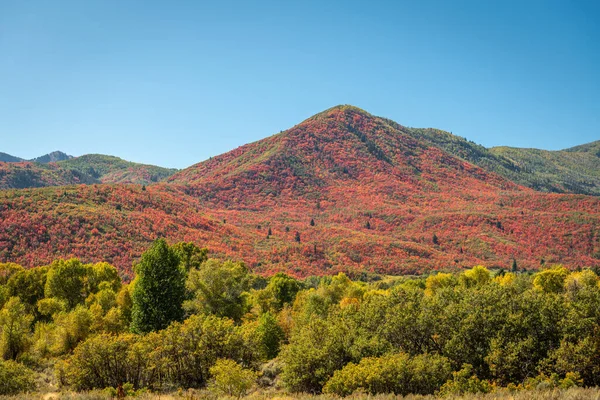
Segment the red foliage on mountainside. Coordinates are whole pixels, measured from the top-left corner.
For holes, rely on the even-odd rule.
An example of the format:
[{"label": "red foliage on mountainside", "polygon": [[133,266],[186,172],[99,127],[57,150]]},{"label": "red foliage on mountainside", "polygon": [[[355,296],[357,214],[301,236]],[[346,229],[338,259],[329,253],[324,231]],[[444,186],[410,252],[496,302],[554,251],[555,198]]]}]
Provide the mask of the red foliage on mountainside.
[{"label": "red foliage on mountainside", "polygon": [[150,185],[145,193],[139,186],[107,185],[0,192],[0,259],[35,265],[47,262],[54,257],[76,255],[88,261],[109,260],[126,271],[153,238],[163,235],[173,241],[190,240],[207,247],[217,256],[242,259],[259,272],[287,271],[297,275],[366,270],[384,273],[414,273],[429,269],[470,267],[476,264],[509,267],[513,257],[521,267],[534,268],[543,263],[561,262],[573,267],[600,265],[600,198],[586,196],[542,194],[517,185],[403,133],[403,128],[353,107],[342,106],[325,111],[284,132],[234,150],[174,174],[168,184]]}]

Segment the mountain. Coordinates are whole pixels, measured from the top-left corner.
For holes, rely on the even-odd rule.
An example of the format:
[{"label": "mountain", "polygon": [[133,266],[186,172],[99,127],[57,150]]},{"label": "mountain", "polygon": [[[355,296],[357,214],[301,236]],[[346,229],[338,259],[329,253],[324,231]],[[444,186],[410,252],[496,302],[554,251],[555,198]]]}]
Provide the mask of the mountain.
[{"label": "mountain", "polygon": [[563,151],[568,152],[586,153],[590,153],[600,158],[600,140],[589,143],[577,146],[563,150]]},{"label": "mountain", "polygon": [[61,161],[66,160],[73,158],[74,157],[60,151],[55,151],[48,154],[29,160],[31,161],[39,163],[48,163]]},{"label": "mountain", "polygon": [[527,149],[507,147],[496,147],[489,150],[494,154],[513,163],[517,167],[518,174],[506,174],[505,176],[514,181],[524,184],[537,190],[562,193],[580,193],[594,195],[600,195],[600,157],[595,152],[583,150],[589,145],[583,145],[575,148],[561,151],[552,151],[533,149]]},{"label": "mountain", "polygon": [[520,268],[536,268],[543,264],[563,263],[571,267],[600,265],[600,197],[541,193],[520,185],[441,149],[410,129],[351,106],[338,106],[313,116],[290,129],[179,171],[163,182],[147,186],[118,184],[87,185],[0,191],[0,260],[32,265],[46,264],[57,257],[79,257],[87,262],[105,260],[116,264],[125,276],[131,276],[131,265],[151,241],[158,237],[195,242],[210,249],[212,257],[243,259],[254,270],[264,273],[283,271],[302,276],[338,272],[420,273],[426,270],[468,267],[478,264],[509,268],[514,257]]},{"label": "mountain", "polygon": [[89,184],[98,183],[98,181],[88,175],[75,170],[64,169],[53,163],[43,164],[25,161],[23,162],[0,162],[0,189],[18,189],[53,186],[60,186],[80,184]]},{"label": "mountain", "polygon": [[117,157],[98,154],[90,154],[69,159],[58,163],[61,167],[78,171],[98,180],[103,183],[127,183],[148,184],[161,181],[172,175],[177,170],[150,165],[129,162]]},{"label": "mountain", "polygon": [[[62,161],[45,163],[35,162],[0,162],[0,189],[15,189],[82,184],[117,183],[133,183],[146,185],[163,180],[173,174],[176,170],[125,161],[117,157],[95,154],[91,154],[78,157],[72,157]],[[55,152],[51,157],[60,158]]]},{"label": "mountain", "polygon": [[[423,140],[455,156],[479,166],[488,171],[496,173],[516,183],[539,191],[561,193],[572,193],[594,195],[600,195],[600,141],[560,151],[553,151],[505,147],[497,147],[489,149],[463,138],[441,130],[433,129],[406,128],[405,132],[418,140]],[[395,124],[392,120],[388,122]]]},{"label": "mountain", "polygon": [[9,154],[0,152],[0,162],[19,162],[24,161],[23,159],[13,156]]}]

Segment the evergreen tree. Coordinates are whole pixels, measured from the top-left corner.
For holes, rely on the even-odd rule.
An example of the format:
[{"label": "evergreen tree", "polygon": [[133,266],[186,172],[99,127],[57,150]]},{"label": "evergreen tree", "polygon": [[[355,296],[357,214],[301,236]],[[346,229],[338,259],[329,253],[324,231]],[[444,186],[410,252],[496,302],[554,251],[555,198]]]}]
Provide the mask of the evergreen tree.
[{"label": "evergreen tree", "polygon": [[135,333],[145,333],[166,328],[173,321],[179,321],[183,319],[184,314],[182,306],[185,296],[185,274],[179,266],[180,262],[179,258],[174,250],[170,248],[164,239],[158,239],[153,244],[151,248],[143,254],[140,262],[136,268],[136,278],[132,298],[133,302],[131,330]]},{"label": "evergreen tree", "polygon": [[310,224],[311,226],[315,226],[315,222],[314,219],[311,219]]},{"label": "evergreen tree", "polygon": [[513,272],[517,272],[518,268],[517,264],[516,259],[513,258],[512,262],[511,271]]},{"label": "evergreen tree", "polygon": [[297,232],[295,234],[295,241],[299,243],[300,242],[301,242],[300,234],[301,233]]}]

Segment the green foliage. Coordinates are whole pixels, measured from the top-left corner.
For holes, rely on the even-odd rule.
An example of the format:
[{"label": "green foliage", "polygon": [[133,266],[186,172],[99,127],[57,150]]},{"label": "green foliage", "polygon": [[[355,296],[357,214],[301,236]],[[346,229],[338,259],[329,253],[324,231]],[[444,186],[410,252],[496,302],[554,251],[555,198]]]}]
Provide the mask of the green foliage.
[{"label": "green foliage", "polygon": [[261,352],[267,360],[274,358],[278,355],[281,343],[285,339],[285,334],[274,315],[269,312],[261,314],[261,315],[258,321],[258,325],[256,328],[255,335],[260,348]]},{"label": "green foliage", "polygon": [[182,305],[185,297],[185,275],[179,267],[180,260],[174,250],[170,248],[164,239],[159,239],[154,242],[151,248],[142,255],[140,263],[136,267],[136,278],[132,298],[133,302],[132,309],[132,319],[131,330],[136,333],[145,333],[166,328],[171,321],[179,321],[184,317]]},{"label": "green foliage", "polygon": [[86,339],[90,334],[93,321],[93,316],[89,309],[82,305],[78,306],[69,312],[54,314],[55,329],[53,333],[54,336],[51,351],[55,354],[65,354],[75,349],[79,343]]},{"label": "green foliage", "polygon": [[15,362],[11,360],[5,361],[0,360],[0,395],[15,395],[17,394],[31,391],[35,389],[35,385],[34,372],[20,363]]},{"label": "green foliage", "polygon": [[100,289],[101,284],[108,284],[108,287],[114,292],[118,292],[121,286],[121,281],[117,269],[113,266],[105,262],[98,263],[86,266],[87,285],[86,292],[89,293],[97,293]]},{"label": "green foliage", "polygon": [[208,249],[204,248],[200,248],[191,242],[179,242],[172,246],[173,249],[178,256],[182,265],[186,272],[188,272],[192,269],[199,269],[202,263],[208,259],[207,255]]},{"label": "green foliage", "polygon": [[210,368],[210,373],[213,378],[210,386],[213,391],[218,394],[240,398],[246,395],[253,386],[256,380],[256,373],[251,370],[243,368],[241,365],[230,359],[218,359],[214,366]]},{"label": "green foliage", "polygon": [[413,357],[403,353],[385,355],[381,357],[370,357],[364,358],[357,364],[350,363],[340,370],[336,371],[332,377],[323,388],[324,393],[334,393],[344,397],[358,390],[363,391],[369,394],[390,393],[403,395],[414,394],[433,394],[446,382],[451,375],[450,363],[445,357],[425,354]]},{"label": "green foliage", "polygon": [[32,311],[36,317],[40,317],[36,310],[38,301],[44,299],[45,293],[46,279],[48,271],[48,267],[40,267],[20,271],[19,271],[11,276],[7,283],[7,287],[9,290],[11,296],[18,296],[25,305]]},{"label": "green foliage", "polygon": [[221,358],[229,358],[240,362],[247,367],[255,361],[255,355],[252,349],[246,344],[241,329],[235,325],[232,320],[220,318],[210,315],[194,315],[182,323],[174,322],[166,329],[146,336],[145,341],[153,350],[149,355],[154,364],[169,381],[181,387],[202,387],[207,383],[209,376],[209,369]]},{"label": "green foliage", "polygon": [[456,372],[452,373],[453,378],[447,382],[441,387],[440,392],[441,396],[459,395],[471,393],[489,393],[494,389],[493,385],[489,382],[485,380],[480,380],[477,376],[473,374],[473,370],[471,365],[465,364],[461,370]]},{"label": "green foliage", "polygon": [[231,318],[237,321],[241,320],[242,316],[250,309],[248,301],[251,277],[244,263],[229,261],[222,262],[214,259],[210,259],[202,264],[199,270],[191,270],[187,282],[187,289],[194,294],[194,298],[186,302],[185,309],[192,313],[205,313],[223,317]]},{"label": "green foliage", "polygon": [[561,293],[564,289],[564,284],[567,277],[569,273],[567,269],[561,266],[557,266],[540,272],[535,276],[533,283],[536,288],[543,291],[550,293]]},{"label": "green foliage", "polygon": [[265,289],[261,290],[256,294],[257,300],[263,311],[273,310],[278,312],[287,304],[291,304],[295,299],[297,294],[303,287],[302,283],[295,279],[283,273],[277,273],[269,279],[269,282]]},{"label": "green foliage", "polygon": [[152,385],[155,378],[150,365],[151,361],[148,357],[149,348],[141,343],[141,338],[133,334],[116,335],[102,334],[88,339],[76,348],[73,354],[66,362],[57,365],[57,374],[62,384],[70,386],[77,390],[102,389],[108,387],[116,387],[121,384],[130,383],[135,388]]},{"label": "green foliage", "polygon": [[0,342],[0,350],[2,358],[9,360],[16,360],[26,349],[29,343],[30,329],[34,317],[27,313],[26,309],[18,297],[12,297],[4,306],[0,312],[0,329],[1,333]]},{"label": "green foliage", "polygon": [[52,263],[48,271],[45,287],[45,297],[49,298],[54,297],[65,302],[69,310],[73,309],[76,305],[81,304],[86,297],[85,289],[87,270],[85,266],[77,259],[74,258],[69,260],[58,260]]}]

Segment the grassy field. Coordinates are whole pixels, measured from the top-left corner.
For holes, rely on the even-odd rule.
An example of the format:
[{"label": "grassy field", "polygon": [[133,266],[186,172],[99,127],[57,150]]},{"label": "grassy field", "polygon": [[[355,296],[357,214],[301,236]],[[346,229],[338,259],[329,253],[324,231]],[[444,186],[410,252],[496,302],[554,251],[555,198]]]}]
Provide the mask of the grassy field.
[{"label": "grassy field", "polygon": [[[600,388],[572,388],[567,390],[556,389],[552,390],[526,391],[513,392],[503,391],[486,394],[472,394],[447,397],[443,399],[460,400],[600,400]],[[19,399],[28,400],[107,400],[115,398],[104,392],[98,391],[85,393],[40,393],[7,397],[0,397],[3,400],[15,400]],[[203,399],[210,400],[223,399],[224,397],[213,394],[207,391],[184,391],[164,394],[143,394],[134,398],[141,400],[199,400]],[[280,392],[263,392],[259,391],[242,398],[246,400],[331,400],[338,399],[341,397],[326,395],[314,395],[304,394],[292,395]],[[435,396],[427,396],[411,395],[407,396],[383,395],[372,396],[364,394],[355,394],[345,398],[351,400],[433,400],[442,398]]]}]

